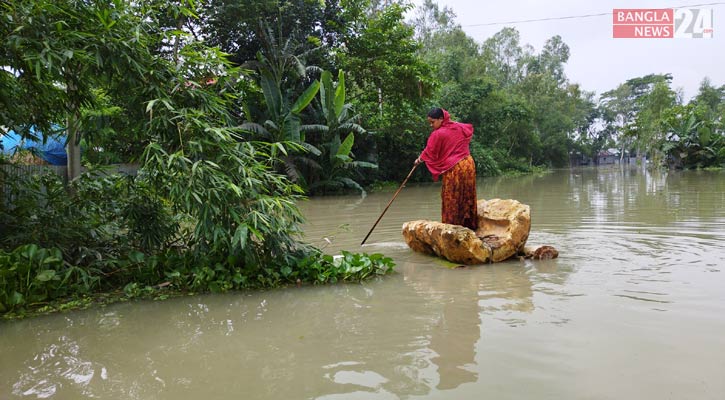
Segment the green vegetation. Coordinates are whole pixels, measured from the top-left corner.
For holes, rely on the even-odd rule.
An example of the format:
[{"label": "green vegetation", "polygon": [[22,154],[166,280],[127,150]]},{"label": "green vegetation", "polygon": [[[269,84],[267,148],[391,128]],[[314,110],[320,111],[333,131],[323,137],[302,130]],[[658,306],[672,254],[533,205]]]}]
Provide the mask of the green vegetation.
[{"label": "green vegetation", "polygon": [[[678,168],[711,168],[725,165],[725,90],[704,79],[698,95],[685,105],[666,74],[633,78],[598,97],[569,81],[563,70],[571,51],[558,35],[548,39],[540,52],[521,42],[517,30],[506,27],[480,44],[465,34],[452,11],[428,0],[416,11],[403,1],[353,0],[253,1],[249,0],[80,2],[73,0],[12,0],[0,3],[0,127],[31,138],[63,126],[69,141],[68,180],[45,174],[24,180],[10,179],[0,170],[0,312],[16,312],[58,301],[81,305],[105,292],[131,297],[163,293],[213,291],[303,283],[355,281],[391,271],[392,261],[380,255],[345,254],[336,260],[304,242],[300,229],[303,220],[295,203],[304,196],[363,190],[401,181],[424,146],[429,130],[423,117],[431,106],[444,106],[456,119],[473,123],[476,130],[471,148],[480,176],[525,174],[597,158],[606,149],[647,157],[654,165]],[[137,163],[140,171],[132,177],[114,175],[104,167],[110,163]],[[430,180],[420,168],[411,180]],[[415,11],[414,20],[405,22],[406,12]],[[81,175],[81,163],[90,170]]]},{"label": "green vegetation", "polygon": [[[283,268],[278,271],[267,269],[252,282],[240,271],[231,269],[224,265],[189,266],[183,264],[180,256],[170,255],[177,262],[173,268],[165,271],[160,270],[164,261],[159,255],[145,260],[143,253],[130,253],[127,259],[115,259],[113,265],[116,269],[103,271],[101,267],[75,267],[63,262],[63,253],[57,248],[47,249],[32,245],[24,245],[8,253],[0,249],[0,311],[6,318],[86,307],[94,302],[106,303],[137,298],[165,298],[183,293],[206,292],[220,292],[230,290],[271,287],[306,282],[314,284],[345,282],[358,282],[391,272],[393,267],[392,260],[379,254],[370,255],[345,252],[338,258],[317,253],[299,260],[299,265]],[[162,271],[164,278],[159,280]]]},{"label": "green vegetation", "polygon": [[[392,271],[393,261],[380,255],[346,254],[336,260],[300,240],[302,218],[295,204],[305,192],[285,171],[286,155],[304,156],[309,147],[301,130],[302,111],[313,101],[319,89],[318,81],[291,83],[286,68],[277,68],[287,55],[260,51],[257,72],[234,67],[225,54],[196,40],[182,29],[166,29],[199,18],[193,3],[177,5],[169,15],[166,3],[130,4],[126,2],[99,3],[14,1],[3,3],[2,44],[8,65],[0,73],[4,100],[13,106],[4,110],[2,124],[28,136],[32,125],[43,131],[54,123],[66,122],[72,148],[84,140],[96,160],[111,159],[139,162],[140,169],[135,177],[118,176],[96,167],[81,175],[78,169],[69,169],[69,183],[50,173],[23,180],[2,176],[0,212],[0,313],[17,313],[44,307],[49,303],[85,305],[84,299],[106,293],[123,297],[152,296],[163,288],[177,292],[204,292],[298,284],[356,281]],[[329,137],[338,170],[345,163],[353,164],[349,131],[343,141]],[[244,116],[255,116],[272,136],[266,138],[242,124]],[[344,85],[338,84],[334,115],[341,116],[344,108]],[[70,154],[70,163],[81,161]],[[109,149],[117,153],[105,157]]]}]

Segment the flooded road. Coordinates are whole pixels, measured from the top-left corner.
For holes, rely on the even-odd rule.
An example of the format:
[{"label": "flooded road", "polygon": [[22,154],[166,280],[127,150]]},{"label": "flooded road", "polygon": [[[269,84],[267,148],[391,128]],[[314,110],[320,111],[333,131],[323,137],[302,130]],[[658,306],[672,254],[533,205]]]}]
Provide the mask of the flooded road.
[{"label": "flooded road", "polygon": [[439,185],[431,184],[405,187],[362,248],[360,242],[390,200],[395,189],[367,195],[315,198],[302,203],[307,240],[333,253],[343,250],[383,253],[395,259],[397,274],[363,284],[294,288],[273,291],[187,297],[160,302],[134,302],[16,322],[0,321],[0,400],[36,398],[71,399],[478,399],[722,399],[725,387],[725,172],[651,172],[616,167],[559,171],[541,176],[478,180],[478,198],[513,198],[531,206],[532,224],[529,245],[552,245],[560,251],[560,259],[514,261],[456,269],[449,263],[409,251],[399,229],[409,219],[440,219]]}]

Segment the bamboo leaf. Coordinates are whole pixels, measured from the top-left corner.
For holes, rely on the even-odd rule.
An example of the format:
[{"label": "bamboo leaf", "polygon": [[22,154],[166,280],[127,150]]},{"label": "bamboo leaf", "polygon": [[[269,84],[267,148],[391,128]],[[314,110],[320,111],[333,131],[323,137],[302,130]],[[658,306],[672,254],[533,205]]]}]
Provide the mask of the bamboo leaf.
[{"label": "bamboo leaf", "polygon": [[287,155],[287,151],[283,144],[279,142],[275,142],[277,143],[274,143],[274,146],[280,150],[280,152],[286,156]]},{"label": "bamboo leaf", "polygon": [[247,224],[242,224],[237,227],[233,236],[233,243],[237,243],[240,248],[245,248],[249,232],[249,228]]}]

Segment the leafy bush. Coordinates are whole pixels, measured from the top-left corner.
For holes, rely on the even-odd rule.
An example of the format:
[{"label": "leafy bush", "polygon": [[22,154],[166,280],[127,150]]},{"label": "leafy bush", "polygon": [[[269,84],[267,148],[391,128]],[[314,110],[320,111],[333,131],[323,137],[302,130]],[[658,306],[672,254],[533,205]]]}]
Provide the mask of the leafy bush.
[{"label": "leafy bush", "polygon": [[62,253],[57,249],[44,249],[32,244],[19,247],[13,251],[8,253],[0,250],[0,314],[18,307],[23,307],[28,304],[37,303],[65,296],[71,293],[88,293],[98,282],[97,277],[91,277],[82,269],[67,266],[63,261]]}]

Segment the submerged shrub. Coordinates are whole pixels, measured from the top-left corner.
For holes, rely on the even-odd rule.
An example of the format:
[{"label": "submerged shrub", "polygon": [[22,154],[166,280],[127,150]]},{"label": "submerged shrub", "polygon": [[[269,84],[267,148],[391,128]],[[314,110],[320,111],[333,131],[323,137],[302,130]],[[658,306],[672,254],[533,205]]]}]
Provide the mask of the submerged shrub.
[{"label": "submerged shrub", "polygon": [[92,170],[83,174],[67,186],[58,175],[51,173],[30,176],[6,182],[3,192],[6,198],[6,205],[0,209],[0,230],[4,233],[0,238],[0,248],[11,249],[27,244],[34,244],[46,248],[57,248],[62,252],[64,260],[73,265],[101,267],[104,262],[120,258],[132,250],[148,251],[160,248],[175,235],[176,225],[169,207],[142,182],[133,177],[110,174],[106,172]]}]

